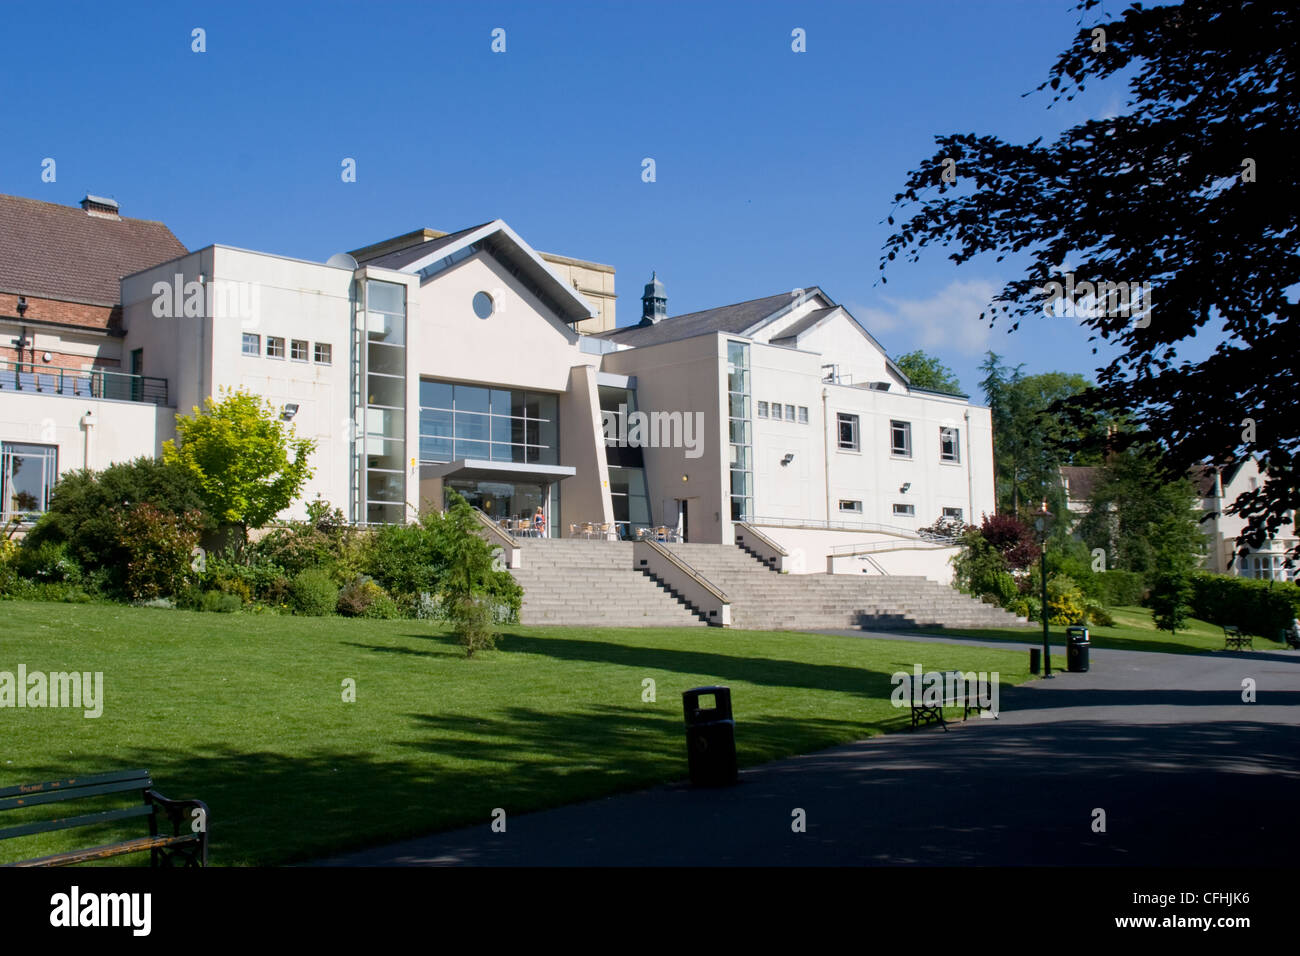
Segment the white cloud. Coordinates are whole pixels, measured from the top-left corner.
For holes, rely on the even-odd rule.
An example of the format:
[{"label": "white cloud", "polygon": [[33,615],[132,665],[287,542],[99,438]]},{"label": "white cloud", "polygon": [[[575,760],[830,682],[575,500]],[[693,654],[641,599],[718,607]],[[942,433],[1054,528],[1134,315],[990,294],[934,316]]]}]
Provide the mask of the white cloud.
[{"label": "white cloud", "polygon": [[[979,355],[987,350],[991,334],[987,320],[980,321],[978,316],[985,311],[1000,287],[988,280],[953,281],[928,299],[897,299],[882,297],[884,308],[848,305],[849,311],[893,354],[900,354],[913,348],[933,349],[937,347],[967,355]],[[886,337],[906,341],[907,348],[897,341],[885,342]]]}]

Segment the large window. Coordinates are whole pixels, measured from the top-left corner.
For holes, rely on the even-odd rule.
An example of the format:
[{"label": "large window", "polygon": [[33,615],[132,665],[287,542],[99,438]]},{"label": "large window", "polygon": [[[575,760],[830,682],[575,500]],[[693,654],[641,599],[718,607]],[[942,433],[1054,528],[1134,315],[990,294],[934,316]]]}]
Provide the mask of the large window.
[{"label": "large window", "polygon": [[18,443],[3,443],[0,447],[0,506],[5,520],[14,516],[44,512],[48,505],[50,495],[57,477],[57,448],[53,446]]},{"label": "large window", "polygon": [[[751,398],[750,367],[750,349],[748,343],[740,341],[727,341],[728,374],[728,408],[730,440],[730,482],[731,520],[753,517],[753,473],[752,469],[749,412]],[[778,406],[773,402],[772,415],[776,418]]]},{"label": "large window", "polygon": [[504,389],[423,379],[420,383],[420,460],[428,462],[445,462],[468,458],[505,462],[558,464],[558,442],[557,395],[546,393]]},{"label": "large window", "polygon": [[859,416],[845,413],[837,413],[838,441],[838,447],[842,450],[856,451],[860,449],[859,434]]},{"label": "large window", "polygon": [[[365,402],[366,408],[365,459],[366,469],[363,490],[366,521],[373,523],[401,523],[405,517],[405,369],[406,288],[400,284],[369,280],[366,284],[365,319]],[[291,358],[306,361],[307,342],[294,339],[291,343]]]},{"label": "large window", "polygon": [[911,458],[912,454],[911,441],[911,424],[907,422],[893,420],[891,424],[891,453],[895,456]]},{"label": "large window", "polygon": [[942,462],[960,463],[959,429],[945,426],[940,428],[940,457]]}]

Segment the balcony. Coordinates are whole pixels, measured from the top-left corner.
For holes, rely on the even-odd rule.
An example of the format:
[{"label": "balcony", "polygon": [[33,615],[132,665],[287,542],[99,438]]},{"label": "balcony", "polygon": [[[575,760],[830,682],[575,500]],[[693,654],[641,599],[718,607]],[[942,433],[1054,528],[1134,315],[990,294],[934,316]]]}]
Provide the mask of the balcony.
[{"label": "balcony", "polygon": [[168,405],[168,381],[164,378],[97,370],[58,369],[27,363],[0,361],[0,396],[14,392],[26,394],[59,396],[75,398],[113,400]]}]

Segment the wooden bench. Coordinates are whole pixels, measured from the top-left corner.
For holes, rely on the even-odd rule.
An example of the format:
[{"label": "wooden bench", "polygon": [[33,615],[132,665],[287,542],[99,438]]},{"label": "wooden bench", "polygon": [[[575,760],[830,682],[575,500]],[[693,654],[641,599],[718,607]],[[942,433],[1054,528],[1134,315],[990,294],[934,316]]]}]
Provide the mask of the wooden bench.
[{"label": "wooden bench", "polygon": [[[42,818],[0,829],[0,841],[60,830],[99,826],[121,820],[148,817],[148,836],[20,861],[6,865],[19,867],[58,866],[101,860],[124,854],[150,851],[152,866],[205,866],[207,862],[207,806],[199,800],[172,801],[154,790],[149,770],[141,769],[70,778],[0,789],[0,814],[37,806],[85,800],[105,799],[134,792],[140,794],[142,802],[136,805]],[[158,832],[160,816],[170,825],[170,834]],[[200,825],[195,833],[196,810]]]},{"label": "wooden bench", "polygon": [[[944,707],[961,705],[964,709],[963,720],[967,720],[971,711],[993,710],[991,706],[981,706],[975,688],[966,687],[964,673],[960,671],[945,671],[922,674],[923,678],[938,672],[942,678],[939,703],[924,703],[924,681],[920,682],[911,679],[911,728],[938,722],[947,731],[947,723],[943,713]],[[963,693],[957,693],[959,686]]]},{"label": "wooden bench", "polygon": [[1243,635],[1238,627],[1229,625],[1223,627],[1225,638],[1225,650],[1230,649],[1240,649],[1243,647],[1248,647],[1253,650],[1253,637],[1250,635]]}]

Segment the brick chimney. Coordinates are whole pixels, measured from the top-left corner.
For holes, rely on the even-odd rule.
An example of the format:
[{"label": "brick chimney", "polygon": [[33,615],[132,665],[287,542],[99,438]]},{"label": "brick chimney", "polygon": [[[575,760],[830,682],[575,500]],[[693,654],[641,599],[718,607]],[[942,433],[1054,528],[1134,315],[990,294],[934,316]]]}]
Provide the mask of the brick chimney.
[{"label": "brick chimney", "polygon": [[115,200],[87,194],[80,202],[81,207],[91,216],[116,220],[120,220],[119,205]]}]

